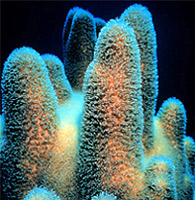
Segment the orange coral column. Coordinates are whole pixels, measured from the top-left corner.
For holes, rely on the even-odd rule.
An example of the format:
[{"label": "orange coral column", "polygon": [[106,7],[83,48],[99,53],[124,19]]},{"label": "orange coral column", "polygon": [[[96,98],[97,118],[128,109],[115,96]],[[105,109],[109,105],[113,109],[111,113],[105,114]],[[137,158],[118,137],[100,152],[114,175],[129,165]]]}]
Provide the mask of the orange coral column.
[{"label": "orange coral column", "polygon": [[88,69],[85,79],[84,96],[84,107],[79,154],[79,166],[78,171],[80,186],[82,189],[80,192],[81,198],[88,199],[102,191],[106,191],[126,200],[132,197],[139,199],[142,189],[142,147],[141,140],[143,128],[143,120],[141,92],[141,75],[139,61],[139,53],[133,31],[126,23],[119,20],[111,20],[101,31],[96,45],[94,59]]},{"label": "orange coral column", "polygon": [[47,163],[50,158],[50,152],[53,147],[57,126],[56,118],[57,100],[52,84],[51,84],[46,66],[39,53],[31,48],[23,47],[22,48],[16,49],[12,52],[5,63],[2,78],[3,114],[5,118],[4,132],[6,137],[5,143],[2,149],[2,186],[3,184],[2,196],[6,199],[22,199],[27,192],[32,189],[37,184],[39,173],[45,169]]}]

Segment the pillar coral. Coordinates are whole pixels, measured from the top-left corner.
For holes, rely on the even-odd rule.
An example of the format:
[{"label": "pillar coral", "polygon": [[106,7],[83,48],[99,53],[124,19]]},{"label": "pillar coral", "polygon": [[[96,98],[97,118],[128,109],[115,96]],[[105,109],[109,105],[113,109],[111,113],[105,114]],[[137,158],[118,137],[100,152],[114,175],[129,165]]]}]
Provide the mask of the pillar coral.
[{"label": "pillar coral", "polygon": [[142,99],[143,103],[144,123],[144,128],[142,137],[144,149],[147,153],[152,147],[154,138],[154,127],[153,120],[155,112],[156,107],[156,103],[158,92],[158,86],[157,63],[157,53],[156,34],[153,23],[151,14],[147,8],[143,6],[138,4],[134,4],[125,10],[122,14],[120,18],[128,23],[128,25],[132,27],[134,31],[139,49],[140,53],[140,57],[142,86]]},{"label": "pillar coral", "polygon": [[4,200],[26,199],[37,190],[42,198],[45,193],[54,195],[54,199],[83,200],[108,199],[129,200],[133,199],[138,200],[153,199],[192,200],[194,196],[194,162],[195,144],[193,138],[186,136],[186,113],[183,105],[177,98],[170,98],[164,102],[155,117],[156,100],[158,92],[157,75],[156,36],[151,14],[145,6],[135,4],[129,7],[118,19],[107,22],[94,18],[92,14],[80,8],[74,8],[69,11],[63,28],[63,53],[64,69],[62,63],[56,56],[47,54],[42,56],[30,47],[23,47],[12,52],[5,63],[2,78],[2,87],[3,123],[3,144],[1,144],[2,188],[2,195]]},{"label": "pillar coral", "polygon": [[30,190],[34,188],[39,172],[44,169],[50,157],[50,152],[53,147],[53,143],[55,139],[55,135],[57,128],[57,119],[56,117],[57,101],[53,87],[50,80],[46,66],[39,53],[33,49],[28,47],[22,47],[13,51],[8,58],[4,66],[2,80],[2,99],[4,122],[4,133],[7,137],[1,150],[1,164],[2,194],[5,199],[23,199],[24,195]]},{"label": "pillar coral", "polygon": [[82,91],[82,87],[84,78],[84,75],[88,65],[92,61],[93,57],[94,48],[97,38],[95,21],[93,15],[89,12],[77,7],[71,9],[68,14],[65,22],[62,36],[63,40],[63,51],[64,65],[67,77],[73,89],[78,91]]},{"label": "pillar coral", "polygon": [[139,198],[139,194],[142,189],[142,149],[141,140],[143,128],[143,117],[141,91],[141,78],[139,58],[139,52],[136,44],[136,40],[132,28],[128,27],[127,23],[117,20],[111,20],[102,30],[97,41],[95,51],[93,62],[90,64],[86,73],[84,89],[84,106],[82,122],[80,145],[79,151],[78,172],[81,198],[91,199],[90,197],[101,191],[108,191],[118,196],[123,199],[128,199],[130,195],[134,198]]},{"label": "pillar coral", "polygon": [[[156,135],[155,146],[153,150],[152,149],[152,154],[157,148],[158,153],[172,159],[175,167],[175,175],[174,175],[176,183],[178,198],[179,199],[183,199],[184,192],[183,191],[184,176],[186,169],[186,161],[184,147],[184,139],[186,124],[186,113],[183,105],[178,99],[174,98],[169,98],[168,100],[164,102],[157,114],[156,121]],[[163,146],[162,141],[164,141],[164,145]]]}]

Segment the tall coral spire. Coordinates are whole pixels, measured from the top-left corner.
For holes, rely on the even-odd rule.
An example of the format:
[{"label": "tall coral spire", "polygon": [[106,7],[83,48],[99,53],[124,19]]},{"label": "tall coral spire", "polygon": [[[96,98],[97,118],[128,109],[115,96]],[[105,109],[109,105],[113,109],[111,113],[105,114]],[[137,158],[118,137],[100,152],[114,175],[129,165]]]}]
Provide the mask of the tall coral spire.
[{"label": "tall coral spire", "polygon": [[170,98],[164,102],[158,112],[157,115],[158,120],[161,122],[162,127],[164,130],[166,135],[170,140],[172,144],[175,148],[181,149],[183,152],[184,146],[184,136],[186,132],[186,112],[182,102],[175,98]]},{"label": "tall coral spire", "polygon": [[95,43],[97,39],[96,32],[96,28],[93,15],[87,11],[77,7],[70,10],[68,14],[65,22],[62,36],[63,44],[63,53],[65,69],[67,77],[73,89],[78,91],[82,91],[84,76],[87,68],[93,58],[94,49]]},{"label": "tall coral spire", "polygon": [[31,190],[35,185],[39,172],[43,169],[50,157],[50,152],[53,146],[57,126],[56,117],[57,99],[53,87],[49,78],[48,71],[39,53],[31,48],[23,47],[22,48],[16,49],[12,52],[5,63],[2,78],[2,92],[3,114],[5,118],[4,131],[5,129],[6,140],[2,150],[2,187],[3,185],[2,196],[6,199],[18,200],[23,198],[27,191]]},{"label": "tall coral spire", "polygon": [[177,185],[177,188],[178,200],[180,200],[184,199],[183,182],[184,184],[184,174],[186,170],[186,163],[184,147],[184,137],[186,129],[186,112],[182,102],[175,98],[170,98],[164,102],[159,110],[157,114],[157,118],[158,128],[156,133],[154,134],[161,135],[161,137],[162,141],[166,141],[166,149],[163,149],[163,144],[161,147],[161,152],[158,152],[164,155],[173,160],[176,172],[174,177]]},{"label": "tall coral spire", "polygon": [[68,80],[67,79],[66,74],[65,76],[64,66],[60,59],[56,56],[51,54],[43,54],[42,57],[46,64],[46,66],[49,72],[49,76],[52,84],[53,84],[54,89],[56,92],[56,96],[58,97],[58,101],[60,105],[64,103],[71,97],[72,89]]},{"label": "tall coral spire", "polygon": [[142,147],[141,142],[143,127],[143,118],[141,92],[141,76],[139,58],[139,53],[134,33],[132,29],[125,22],[118,20],[111,20],[101,31],[95,49],[94,60],[90,65],[86,74],[84,92],[84,106],[79,153],[79,165],[78,170],[81,198],[88,199],[102,191],[107,191],[123,199],[135,198],[139,199],[139,193],[142,189]]},{"label": "tall coral spire", "polygon": [[144,121],[143,142],[146,152],[152,148],[153,143],[153,139],[154,129],[153,120],[155,112],[156,104],[156,99],[158,94],[157,67],[157,53],[156,34],[155,32],[151,14],[146,7],[138,4],[134,4],[125,10],[121,15],[121,19],[127,22],[134,30],[139,48],[141,59],[140,63],[141,63],[142,90]]}]

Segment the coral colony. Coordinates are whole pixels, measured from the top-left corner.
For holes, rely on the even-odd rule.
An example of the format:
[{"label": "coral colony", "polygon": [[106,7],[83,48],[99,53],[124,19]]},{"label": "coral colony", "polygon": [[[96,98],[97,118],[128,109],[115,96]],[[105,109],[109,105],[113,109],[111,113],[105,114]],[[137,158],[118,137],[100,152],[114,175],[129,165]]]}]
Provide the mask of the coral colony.
[{"label": "coral colony", "polygon": [[29,46],[16,49],[10,54],[4,66],[2,78],[2,97],[3,112],[1,119],[1,162],[2,196],[4,200],[148,200],[192,200],[194,195],[194,165],[195,143],[191,137],[186,136],[186,113],[183,105],[177,98],[170,98],[166,100],[155,116],[156,102],[158,91],[157,58],[156,52],[157,48],[156,37],[151,15],[147,8],[141,5],[135,4],[125,10],[119,18],[106,22],[99,18],[94,18],[92,14],[78,7],[71,9],[68,14],[64,25],[62,37],[63,41],[63,63],[56,55],[47,54],[41,55]]}]

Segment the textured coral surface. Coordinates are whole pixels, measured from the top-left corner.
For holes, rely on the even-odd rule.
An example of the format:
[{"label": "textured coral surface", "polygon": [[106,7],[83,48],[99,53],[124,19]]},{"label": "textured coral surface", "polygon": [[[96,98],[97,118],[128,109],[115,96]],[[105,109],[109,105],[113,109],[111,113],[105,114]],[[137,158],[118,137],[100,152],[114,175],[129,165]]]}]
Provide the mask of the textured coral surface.
[{"label": "textured coral surface", "polygon": [[62,37],[63,63],[57,56],[49,54],[41,55],[30,47],[22,47],[14,50],[5,61],[2,77],[2,114],[0,118],[0,127],[1,196],[3,200],[118,200],[193,200],[194,190],[195,143],[193,138],[186,136],[186,111],[181,101],[174,97],[167,99],[156,114],[156,104],[158,93],[157,50],[156,33],[154,27],[151,13],[142,5],[134,4],[125,10],[120,17],[106,22],[100,18],[95,18],[90,12],[77,7],[71,9],[67,15],[63,28]]}]

